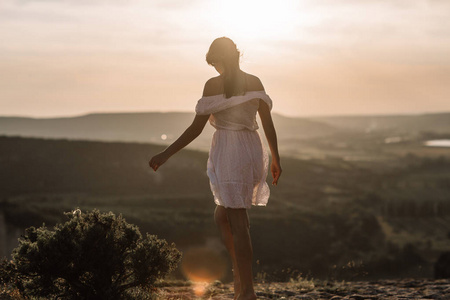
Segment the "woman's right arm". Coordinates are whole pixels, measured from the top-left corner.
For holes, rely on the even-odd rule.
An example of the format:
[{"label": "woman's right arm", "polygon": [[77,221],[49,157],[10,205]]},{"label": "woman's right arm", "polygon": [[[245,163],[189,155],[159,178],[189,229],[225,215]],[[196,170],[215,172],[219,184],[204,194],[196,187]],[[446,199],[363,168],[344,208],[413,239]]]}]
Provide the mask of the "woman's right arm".
[{"label": "woman's right arm", "polygon": [[[178,139],[162,152],[154,156],[149,162],[149,166],[155,171],[163,164],[173,155],[180,150],[186,146],[199,136],[204,128],[208,120],[210,115],[196,115],[192,123]],[[217,91],[217,79],[212,78],[206,82],[204,88],[203,92],[203,96],[207,96],[214,95]]]},{"label": "woman's right arm", "polygon": [[170,158],[170,157],[190,143],[201,134],[209,118],[209,115],[196,115],[192,123],[177,140],[168,147],[162,152],[154,156],[149,162],[149,166],[155,171]]}]

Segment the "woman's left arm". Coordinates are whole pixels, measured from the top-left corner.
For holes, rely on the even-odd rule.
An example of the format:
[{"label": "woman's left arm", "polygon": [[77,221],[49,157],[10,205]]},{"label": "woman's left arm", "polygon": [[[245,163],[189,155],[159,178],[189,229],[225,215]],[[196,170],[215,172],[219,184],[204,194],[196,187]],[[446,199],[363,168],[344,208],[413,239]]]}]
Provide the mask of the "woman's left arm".
[{"label": "woman's left arm", "polygon": [[182,149],[190,143],[201,134],[209,118],[209,115],[196,115],[192,123],[177,140],[168,147],[162,152],[152,157],[148,165],[155,171],[163,164],[173,155],[177,152]]},{"label": "woman's left arm", "polygon": [[282,171],[278,149],[277,135],[275,129],[271,115],[269,106],[261,99],[259,107],[258,112],[260,116],[263,127],[271,152],[272,157],[271,170],[273,180],[272,184],[276,186],[281,175]]}]

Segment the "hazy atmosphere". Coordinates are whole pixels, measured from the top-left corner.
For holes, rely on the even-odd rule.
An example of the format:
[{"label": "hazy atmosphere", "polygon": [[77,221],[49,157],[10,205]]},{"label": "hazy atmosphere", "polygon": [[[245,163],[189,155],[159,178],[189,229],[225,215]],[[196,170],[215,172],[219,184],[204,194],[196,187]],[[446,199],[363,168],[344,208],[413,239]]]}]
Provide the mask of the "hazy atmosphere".
[{"label": "hazy atmosphere", "polygon": [[330,1],[214,1],[210,0],[112,1],[54,1],[2,0],[0,7],[0,115],[43,117],[78,115],[93,112],[193,111],[196,102],[201,96],[204,82],[217,73],[204,61],[207,50],[214,37],[225,36],[232,38],[242,52],[242,69],[260,77],[274,102],[274,112],[290,116],[309,116],[363,114],[413,114],[450,111],[450,17],[450,2],[417,0],[407,1],[354,1],[350,0]]},{"label": "hazy atmosphere", "polygon": [[[220,0],[0,0],[0,299],[172,300],[367,299],[450,299],[450,0],[306,0],[302,1]],[[254,77],[239,73],[236,47],[230,37],[241,51],[241,69],[262,79],[266,94]],[[220,73],[222,77],[209,81],[202,98],[205,82]],[[230,98],[216,95],[224,91]]]}]

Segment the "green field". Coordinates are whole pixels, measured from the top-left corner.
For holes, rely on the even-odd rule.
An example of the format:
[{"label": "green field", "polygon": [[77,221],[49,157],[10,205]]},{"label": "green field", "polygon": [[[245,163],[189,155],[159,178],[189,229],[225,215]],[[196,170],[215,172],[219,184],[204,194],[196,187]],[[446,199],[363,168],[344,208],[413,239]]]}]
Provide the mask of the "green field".
[{"label": "green field", "polygon": [[[277,280],[287,279],[299,273],[325,278],[338,278],[433,277],[432,266],[441,252],[450,250],[450,161],[447,150],[426,148],[417,144],[378,145],[375,139],[362,140],[355,137],[345,140],[347,146],[338,150],[323,145],[333,145],[333,137],[307,144],[314,158],[306,159],[283,157],[283,176],[278,187],[271,187],[271,196],[268,207],[255,207],[250,210],[251,230],[254,246],[255,272]],[[94,208],[123,215],[129,222],[137,224],[143,232],[149,232],[176,243],[179,249],[186,252],[195,247],[204,247],[225,257],[225,249],[221,246],[213,220],[214,205],[206,172],[207,152],[184,150],[175,156],[155,174],[146,164],[152,155],[162,150],[162,146],[140,143],[102,142],[10,137],[0,137],[0,221],[6,229],[0,230],[3,255],[8,255],[25,227],[45,224],[49,226],[64,220],[63,212],[75,209],[90,210]],[[374,159],[362,160],[344,159],[358,153]],[[229,271],[223,280],[229,280],[231,275]],[[174,275],[181,277],[181,271]]]}]

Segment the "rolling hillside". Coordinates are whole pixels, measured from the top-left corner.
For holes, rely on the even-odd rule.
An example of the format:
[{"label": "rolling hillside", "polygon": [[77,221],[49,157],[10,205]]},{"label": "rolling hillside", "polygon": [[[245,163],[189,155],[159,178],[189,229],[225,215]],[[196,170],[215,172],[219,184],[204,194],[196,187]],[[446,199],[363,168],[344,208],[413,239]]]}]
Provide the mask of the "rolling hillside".
[{"label": "rolling hillside", "polygon": [[[193,113],[96,113],[75,117],[49,118],[5,117],[0,117],[0,135],[17,135],[27,137],[62,138],[90,140],[136,142],[167,144],[174,141],[191,123],[194,117]],[[328,135],[336,131],[332,126],[315,121],[296,118],[290,118],[274,114],[274,119],[281,140],[294,137],[298,139]],[[203,134],[189,147],[205,150],[209,148],[213,129],[208,123]],[[165,134],[165,139],[161,138]]]},{"label": "rolling hillside", "polygon": [[332,116],[308,118],[306,119],[313,121],[325,123],[334,127],[347,130],[363,132],[384,131],[390,131],[394,134],[410,134],[425,131],[450,134],[450,112],[446,113],[433,113],[414,115],[384,115],[362,116]]},{"label": "rolling hillside", "polygon": [[[268,208],[254,208],[250,210],[255,256],[262,263],[256,267],[278,279],[287,274],[271,273],[283,268],[324,277],[331,275],[343,277],[362,276],[366,273],[373,277],[388,276],[431,276],[433,263],[441,252],[450,250],[450,240],[446,237],[450,230],[450,161],[442,156],[437,158],[421,157],[410,154],[399,158],[395,168],[389,163],[378,163],[378,169],[362,167],[355,163],[335,158],[302,160],[282,157],[283,175],[277,187],[272,187]],[[220,251],[225,249],[213,245],[220,245],[212,217],[214,205],[206,172],[207,152],[184,150],[177,154],[155,173],[147,165],[150,157],[163,149],[163,146],[141,143],[82,141],[12,137],[2,136],[0,140],[0,220],[6,230],[0,231],[0,249],[4,254],[11,250],[24,227],[45,223],[54,224],[63,220],[63,212],[79,207],[83,210],[98,209],[123,214],[129,221],[138,225],[143,232],[150,232],[177,243],[181,250],[200,245]],[[345,267],[350,263],[352,268]]]},{"label": "rolling hillside", "polygon": [[[448,149],[424,147],[424,141],[436,139],[450,139],[450,113],[434,114],[393,116],[365,116],[298,118],[291,118],[275,114],[273,118],[277,131],[280,151],[284,157],[288,156],[303,159],[338,158],[377,167],[379,161],[390,161],[395,164],[400,157],[410,153],[421,156],[450,156]],[[50,118],[0,117],[0,135],[59,139],[148,143],[167,145],[173,142],[192,122],[194,114],[190,113],[97,113],[74,117]],[[203,133],[187,147],[208,152],[214,130],[208,123]],[[259,134],[264,135],[260,127]]]}]

